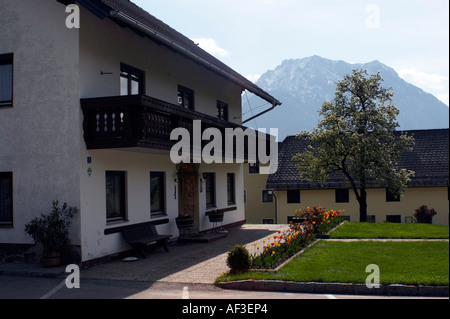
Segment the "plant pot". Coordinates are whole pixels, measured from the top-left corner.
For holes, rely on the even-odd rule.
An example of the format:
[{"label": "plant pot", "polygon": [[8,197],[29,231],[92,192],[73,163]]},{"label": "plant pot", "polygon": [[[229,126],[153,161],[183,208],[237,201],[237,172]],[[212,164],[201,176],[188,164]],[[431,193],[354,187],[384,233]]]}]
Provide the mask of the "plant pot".
[{"label": "plant pot", "polygon": [[194,226],[194,218],[192,217],[179,217],[177,218],[176,219],[176,224],[179,229],[188,228],[190,228]]},{"label": "plant pot", "polygon": [[218,223],[223,222],[224,214],[224,212],[222,211],[217,211],[213,213],[211,213],[208,215],[210,223]]},{"label": "plant pot", "polygon": [[43,256],[43,263],[45,267],[56,267],[60,265],[61,263],[61,251],[55,250],[45,250]]}]

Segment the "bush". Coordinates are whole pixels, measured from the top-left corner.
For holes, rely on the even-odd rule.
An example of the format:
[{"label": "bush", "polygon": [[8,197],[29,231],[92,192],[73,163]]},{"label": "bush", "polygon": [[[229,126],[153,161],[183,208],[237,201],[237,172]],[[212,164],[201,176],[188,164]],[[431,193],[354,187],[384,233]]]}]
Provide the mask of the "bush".
[{"label": "bush", "polygon": [[249,253],[247,249],[247,248],[242,245],[237,244],[229,250],[226,262],[227,262],[228,267],[230,267],[232,272],[237,272],[245,270],[248,270],[251,266],[250,254]]},{"label": "bush", "polygon": [[433,208],[431,209],[427,209],[429,208],[425,205],[423,205],[414,211],[417,212],[414,214],[415,222],[418,223],[425,223],[430,224],[432,223],[433,215],[434,217],[437,213]]},{"label": "bush", "polygon": [[325,209],[319,206],[315,206],[311,208],[309,207],[305,209],[297,210],[296,213],[296,217],[303,219],[306,224],[312,225],[313,229],[313,232],[316,233],[319,226],[323,220],[323,218],[325,214]]},{"label": "bush", "polygon": [[312,228],[313,233],[318,234],[325,234],[327,233],[342,222],[344,218],[339,217],[340,211],[332,211],[334,210],[327,211],[319,206],[315,206],[311,208],[310,207],[296,211],[296,217],[304,220],[303,224],[308,225]]},{"label": "bush", "polygon": [[266,269],[275,268],[283,262],[303,249],[310,241],[314,239],[314,236],[311,232],[312,228],[308,225],[304,225],[297,223],[293,223],[289,225],[289,229],[283,232],[279,231],[277,235],[271,236],[262,242],[262,247],[258,247],[258,243],[253,243],[257,249],[257,251],[252,257],[252,268],[257,269]]},{"label": "bush", "polygon": [[65,245],[69,244],[69,236],[68,232],[72,219],[78,210],[76,207],[68,207],[67,203],[63,204],[62,208],[59,207],[59,201],[54,201],[52,205],[52,211],[48,214],[41,214],[41,216],[34,219],[29,223],[25,225],[25,233],[32,237],[35,243],[41,243],[44,247],[45,250],[59,250]]}]

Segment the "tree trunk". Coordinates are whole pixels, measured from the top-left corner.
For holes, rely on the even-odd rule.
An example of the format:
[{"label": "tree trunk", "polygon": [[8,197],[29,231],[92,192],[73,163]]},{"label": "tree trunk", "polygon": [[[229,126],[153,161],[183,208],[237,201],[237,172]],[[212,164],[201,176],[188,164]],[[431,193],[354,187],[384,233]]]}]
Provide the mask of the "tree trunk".
[{"label": "tree trunk", "polygon": [[360,193],[360,198],[358,199],[360,207],[360,222],[367,222],[367,193],[365,188],[361,188]]}]

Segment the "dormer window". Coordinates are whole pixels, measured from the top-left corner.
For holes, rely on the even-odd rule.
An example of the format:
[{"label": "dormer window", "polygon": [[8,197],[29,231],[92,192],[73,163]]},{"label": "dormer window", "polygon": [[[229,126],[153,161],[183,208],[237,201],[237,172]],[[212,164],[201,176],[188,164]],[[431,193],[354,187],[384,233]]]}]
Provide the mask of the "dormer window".
[{"label": "dormer window", "polygon": [[122,96],[131,95],[135,95],[144,94],[144,87],[145,89],[144,83],[145,75],[144,71],[138,69],[125,64],[121,62],[120,79],[120,95]]}]

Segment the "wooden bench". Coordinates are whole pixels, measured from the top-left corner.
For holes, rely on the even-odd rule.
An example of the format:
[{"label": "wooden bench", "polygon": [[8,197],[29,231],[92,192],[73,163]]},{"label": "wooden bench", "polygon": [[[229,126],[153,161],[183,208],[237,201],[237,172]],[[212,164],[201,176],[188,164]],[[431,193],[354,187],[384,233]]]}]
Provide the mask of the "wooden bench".
[{"label": "wooden bench", "polygon": [[145,259],[146,257],[145,249],[150,245],[154,244],[152,247],[152,251],[157,247],[163,247],[169,253],[167,242],[171,235],[160,235],[157,231],[155,225],[152,223],[142,223],[124,227],[121,232],[126,242],[134,249],[140,252]]}]

